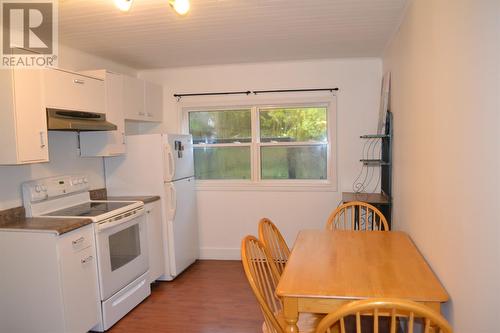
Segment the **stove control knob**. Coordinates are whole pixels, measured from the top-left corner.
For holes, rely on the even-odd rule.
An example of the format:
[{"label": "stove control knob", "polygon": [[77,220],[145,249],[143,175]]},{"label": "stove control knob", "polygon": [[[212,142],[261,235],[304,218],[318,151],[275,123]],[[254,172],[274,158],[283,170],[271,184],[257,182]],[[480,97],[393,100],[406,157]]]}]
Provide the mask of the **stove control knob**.
[{"label": "stove control knob", "polygon": [[41,189],[40,185],[36,185],[35,188],[35,192],[39,193],[41,190]]},{"label": "stove control knob", "polygon": [[88,179],[89,178],[85,177],[84,176],[83,181],[85,184],[88,183]]}]

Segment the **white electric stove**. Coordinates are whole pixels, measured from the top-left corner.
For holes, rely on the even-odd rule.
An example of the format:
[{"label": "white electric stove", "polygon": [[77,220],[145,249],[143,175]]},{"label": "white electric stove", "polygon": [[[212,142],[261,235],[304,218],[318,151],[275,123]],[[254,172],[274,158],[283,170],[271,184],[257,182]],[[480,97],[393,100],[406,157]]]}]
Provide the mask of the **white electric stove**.
[{"label": "white electric stove", "polygon": [[90,200],[88,181],[87,176],[64,176],[47,178],[29,182],[23,184],[23,199],[27,216],[66,218],[80,218],[85,217],[94,221],[97,256],[97,260],[101,310],[101,322],[92,330],[103,331],[108,329],[150,294],[150,285],[148,281],[148,265],[147,234],[143,203],[134,201],[100,201]]}]

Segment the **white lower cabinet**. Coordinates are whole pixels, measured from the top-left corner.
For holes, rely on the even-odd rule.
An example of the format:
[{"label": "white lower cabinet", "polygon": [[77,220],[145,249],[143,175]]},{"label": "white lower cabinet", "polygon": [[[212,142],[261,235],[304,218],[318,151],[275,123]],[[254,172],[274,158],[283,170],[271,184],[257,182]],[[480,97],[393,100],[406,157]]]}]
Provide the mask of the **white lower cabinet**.
[{"label": "white lower cabinet", "polygon": [[99,304],[96,257],[93,225],[88,225],[58,237],[55,233],[25,232],[0,232],[0,265],[2,272],[0,276],[0,332],[49,332],[54,333],[61,332],[82,333],[88,331],[99,322]]},{"label": "white lower cabinet", "polygon": [[149,249],[149,275],[151,283],[164,274],[164,258],[162,230],[162,223],[161,218],[162,218],[160,201],[159,200],[145,205],[147,229]]}]

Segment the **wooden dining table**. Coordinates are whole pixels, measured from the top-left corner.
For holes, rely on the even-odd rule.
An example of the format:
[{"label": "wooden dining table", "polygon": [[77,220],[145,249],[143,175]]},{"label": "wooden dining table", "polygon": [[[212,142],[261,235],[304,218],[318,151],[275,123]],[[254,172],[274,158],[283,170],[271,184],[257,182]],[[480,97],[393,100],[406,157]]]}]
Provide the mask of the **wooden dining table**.
[{"label": "wooden dining table", "polygon": [[286,333],[299,333],[297,323],[300,313],[330,313],[344,304],[355,300],[379,297],[399,298],[411,300],[424,304],[440,312],[440,305],[450,299],[446,291],[408,235],[403,232],[372,231],[368,232],[352,231],[304,230],[299,233],[287,264],[275,292],[283,301],[283,311],[286,323]]}]

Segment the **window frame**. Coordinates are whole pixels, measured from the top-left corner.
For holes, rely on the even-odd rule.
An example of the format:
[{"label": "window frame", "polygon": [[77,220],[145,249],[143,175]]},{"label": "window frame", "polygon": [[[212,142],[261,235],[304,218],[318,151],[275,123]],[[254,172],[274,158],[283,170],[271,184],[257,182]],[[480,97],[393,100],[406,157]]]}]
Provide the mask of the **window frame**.
[{"label": "window frame", "polygon": [[[234,190],[243,191],[248,190],[291,191],[337,191],[337,168],[336,149],[337,142],[336,137],[337,128],[336,123],[336,95],[324,95],[316,97],[307,96],[301,97],[296,96],[285,98],[263,98],[259,96],[254,96],[226,101],[219,99],[209,99],[194,101],[179,101],[178,111],[182,124],[182,132],[189,134],[189,113],[193,112],[235,110],[251,110],[251,130],[252,138],[251,142],[214,144],[197,144],[193,147],[250,147],[250,168],[251,178],[247,180],[237,179],[197,180],[197,190]],[[276,143],[260,142],[260,123],[259,110],[285,108],[299,108],[301,107],[327,107],[327,144],[321,141],[307,142],[280,142]],[[327,179],[261,179],[261,147],[270,146],[327,146]]]}]

